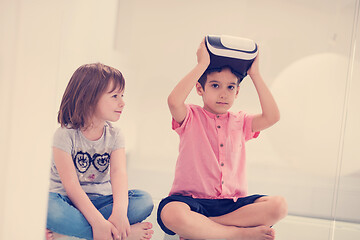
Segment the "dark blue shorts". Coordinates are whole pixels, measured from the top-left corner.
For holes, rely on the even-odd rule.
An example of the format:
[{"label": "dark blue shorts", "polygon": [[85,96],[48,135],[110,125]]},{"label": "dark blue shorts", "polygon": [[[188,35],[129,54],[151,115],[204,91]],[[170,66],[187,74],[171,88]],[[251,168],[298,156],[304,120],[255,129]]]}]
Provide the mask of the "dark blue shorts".
[{"label": "dark blue shorts", "polygon": [[253,195],[241,198],[238,198],[236,202],[233,201],[233,199],[203,199],[193,198],[189,196],[176,195],[172,195],[162,199],[159,205],[157,213],[157,220],[159,225],[164,232],[170,235],[175,235],[175,233],[167,228],[163,223],[161,219],[160,214],[164,206],[170,202],[176,201],[185,203],[189,206],[192,211],[199,213],[207,217],[214,217],[224,215],[234,211],[246,205],[254,203],[258,198],[265,196],[266,195]]}]

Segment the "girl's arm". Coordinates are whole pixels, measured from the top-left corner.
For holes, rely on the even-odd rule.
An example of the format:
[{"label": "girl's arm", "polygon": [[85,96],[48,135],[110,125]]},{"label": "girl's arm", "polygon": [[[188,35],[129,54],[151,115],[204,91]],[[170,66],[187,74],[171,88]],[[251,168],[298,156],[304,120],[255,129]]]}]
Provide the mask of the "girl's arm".
[{"label": "girl's arm", "polygon": [[93,231],[93,236],[94,240],[107,239],[112,239],[112,235],[118,236],[118,232],[114,225],[105,219],[102,215],[95,207],[81,187],[79,182],[73,162],[71,156],[67,153],[57,148],[53,147],[53,152],[55,164],[59,174],[62,183],[65,189],[68,196],[77,209],[82,213],[92,227]]},{"label": "girl's arm", "polygon": [[186,116],[187,110],[186,111],[185,101],[188,96],[198,80],[207,68],[210,62],[210,58],[207,50],[205,44],[205,40],[203,40],[200,45],[197,51],[197,58],[198,64],[178,83],[168,97],[168,105],[173,118],[177,123],[182,123]]},{"label": "girl's arm", "polygon": [[257,91],[259,98],[262,110],[262,114],[256,115],[253,119],[252,124],[252,128],[253,132],[260,131],[269,127],[276,123],[280,118],[280,113],[276,103],[270,91],[263,80],[260,74],[259,69],[259,56],[257,56],[251,67],[248,72],[248,73],[252,80]]},{"label": "girl's arm", "polygon": [[111,153],[110,162],[110,175],[113,194],[113,210],[111,215],[108,220],[116,227],[119,232],[121,239],[126,239],[130,232],[130,225],[127,217],[128,203],[128,182],[126,168],[126,157],[124,147],[116,150]]}]

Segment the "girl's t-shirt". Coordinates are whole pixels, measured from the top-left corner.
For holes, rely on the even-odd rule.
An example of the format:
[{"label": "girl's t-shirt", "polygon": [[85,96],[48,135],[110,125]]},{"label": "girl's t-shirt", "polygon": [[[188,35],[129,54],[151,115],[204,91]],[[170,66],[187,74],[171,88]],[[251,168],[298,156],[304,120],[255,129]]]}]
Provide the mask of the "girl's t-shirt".
[{"label": "girl's t-shirt", "polygon": [[[125,144],[123,135],[119,129],[114,127],[109,123],[107,122],[104,128],[103,134],[100,139],[93,141],[89,140],[83,135],[79,129],[70,129],[61,127],[56,130],[53,140],[53,146],[70,154],[73,161],[80,184],[86,194],[108,195],[112,194],[110,179],[110,158],[112,151],[125,147]],[[66,196],[66,192],[61,182],[54,160],[53,155],[52,157],[50,179],[50,186],[49,191],[52,192],[59,193]]]}]

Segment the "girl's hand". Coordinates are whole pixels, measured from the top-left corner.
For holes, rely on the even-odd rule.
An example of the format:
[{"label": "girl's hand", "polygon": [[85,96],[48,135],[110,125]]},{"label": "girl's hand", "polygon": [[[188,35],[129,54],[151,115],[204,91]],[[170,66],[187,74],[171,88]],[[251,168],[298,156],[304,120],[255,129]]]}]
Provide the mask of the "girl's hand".
[{"label": "girl's hand", "polygon": [[205,42],[205,37],[202,42],[200,44],[197,51],[197,58],[198,64],[202,64],[207,67],[210,63],[210,56],[206,47]]},{"label": "girl's hand", "polygon": [[[129,236],[130,232],[130,226],[129,221],[126,214],[116,214],[112,213],[108,220],[108,221],[112,223],[116,228],[117,229],[119,234],[119,238],[118,239],[125,239]],[[114,238],[116,239],[118,238]]]},{"label": "girl's hand", "polygon": [[92,226],[93,234],[93,239],[96,240],[107,240],[120,239],[119,236],[119,232],[116,228],[110,221],[103,219],[103,220],[94,226]]}]

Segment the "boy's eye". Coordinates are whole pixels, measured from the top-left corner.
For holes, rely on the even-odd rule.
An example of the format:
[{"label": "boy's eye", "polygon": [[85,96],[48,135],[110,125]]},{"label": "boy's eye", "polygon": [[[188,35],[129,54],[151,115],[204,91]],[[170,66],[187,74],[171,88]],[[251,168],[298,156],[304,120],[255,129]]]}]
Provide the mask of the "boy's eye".
[{"label": "boy's eye", "polygon": [[111,97],[116,98],[119,96],[116,94]]},{"label": "boy's eye", "polygon": [[218,88],[220,86],[217,84],[212,84],[211,86],[214,88]]},{"label": "boy's eye", "polygon": [[232,85],[230,85],[229,87],[228,85],[228,89],[233,90],[236,88]]}]

